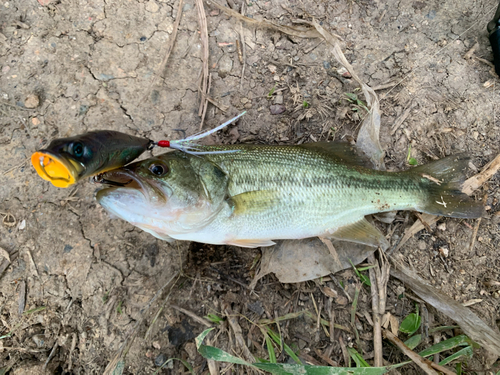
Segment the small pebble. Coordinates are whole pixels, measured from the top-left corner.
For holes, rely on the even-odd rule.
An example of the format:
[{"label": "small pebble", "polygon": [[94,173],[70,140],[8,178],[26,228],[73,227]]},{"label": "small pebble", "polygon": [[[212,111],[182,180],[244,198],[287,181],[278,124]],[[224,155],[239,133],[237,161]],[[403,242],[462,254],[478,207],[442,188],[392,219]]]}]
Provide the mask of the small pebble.
[{"label": "small pebble", "polygon": [[44,347],[45,343],[45,336],[42,334],[37,334],[33,336],[32,335],[32,340],[33,340],[37,347],[41,348]]},{"label": "small pebble", "polygon": [[161,367],[167,360],[167,356],[163,353],[161,353],[155,358],[154,363],[157,367]]},{"label": "small pebble", "polygon": [[282,113],[285,112],[286,108],[284,105],[280,104],[274,104],[270,106],[270,111],[272,115],[277,115]]},{"label": "small pebble", "polygon": [[32,125],[34,126],[38,126],[40,124],[40,120],[37,118],[35,117],[31,119]]},{"label": "small pebble", "polygon": [[145,9],[149,12],[154,13],[158,12],[159,8],[158,4],[154,1],[149,1],[146,5]]},{"label": "small pebble", "polygon": [[269,71],[273,74],[275,74],[277,70],[277,67],[276,66],[271,64],[272,65],[268,65],[268,67]]},{"label": "small pebble", "polygon": [[24,104],[25,108],[33,109],[34,108],[38,107],[40,103],[39,97],[38,96],[34,94],[29,94],[25,99]]}]

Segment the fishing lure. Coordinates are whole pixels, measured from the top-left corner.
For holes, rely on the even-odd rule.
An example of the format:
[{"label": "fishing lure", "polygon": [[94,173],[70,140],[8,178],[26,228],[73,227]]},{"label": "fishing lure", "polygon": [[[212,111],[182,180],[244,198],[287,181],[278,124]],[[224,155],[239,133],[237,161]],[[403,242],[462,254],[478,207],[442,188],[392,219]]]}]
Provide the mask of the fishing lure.
[{"label": "fishing lure", "polygon": [[[121,167],[129,163],[146,151],[156,147],[154,146],[179,150],[192,155],[204,155],[208,152],[200,150],[201,145],[197,141],[225,127],[243,116],[247,112],[244,112],[234,118],[215,128],[205,132],[201,132],[183,139],[170,141],[166,140],[155,142],[149,139],[137,137],[114,131],[105,130],[101,131],[93,131],[72,137],[56,139],[51,142],[48,147],[33,153],[31,157],[31,161],[35,169],[41,178],[50,182],[57,187],[66,188],[73,185],[83,178],[99,175],[107,171]],[[237,152],[238,150],[230,151],[213,151],[207,153],[217,153]]]}]

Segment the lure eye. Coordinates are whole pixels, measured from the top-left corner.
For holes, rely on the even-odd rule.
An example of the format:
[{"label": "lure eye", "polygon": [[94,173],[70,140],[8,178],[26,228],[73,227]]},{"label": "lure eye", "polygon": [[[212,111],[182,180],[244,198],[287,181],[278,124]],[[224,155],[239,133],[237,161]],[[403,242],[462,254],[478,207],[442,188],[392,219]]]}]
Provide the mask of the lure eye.
[{"label": "lure eye", "polygon": [[154,175],[161,176],[165,175],[168,171],[168,169],[166,166],[159,164],[151,164],[149,167],[150,172],[154,174]]},{"label": "lure eye", "polygon": [[84,150],[83,144],[79,142],[78,142],[73,145],[73,152],[74,156],[78,157],[79,158],[83,156]]}]

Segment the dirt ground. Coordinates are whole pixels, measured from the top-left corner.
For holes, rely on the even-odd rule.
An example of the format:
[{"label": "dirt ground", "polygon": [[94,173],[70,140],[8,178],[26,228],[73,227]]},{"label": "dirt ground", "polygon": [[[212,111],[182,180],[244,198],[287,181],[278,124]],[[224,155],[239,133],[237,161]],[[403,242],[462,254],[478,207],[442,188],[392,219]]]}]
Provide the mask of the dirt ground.
[{"label": "dirt ground", "polygon": [[[318,308],[327,321],[334,310],[336,324],[350,325],[350,304],[344,299],[334,300],[324,292],[324,285],[336,288],[332,281],[281,284],[273,275],[265,276],[251,293],[248,289],[261,251],[233,247],[163,242],[120,220],[111,220],[94,199],[98,187],[85,180],[74,189],[59,189],[40,179],[28,161],[31,153],[53,139],[96,129],[112,129],[157,140],[179,138],[178,128],[191,135],[199,130],[199,79],[202,66],[198,18],[194,0],[185,0],[176,42],[163,75],[151,89],[151,83],[168,47],[177,15],[177,0],[84,0],[24,1],[4,1],[0,5],[0,214],[0,298],[0,348],[0,367],[11,367],[9,374],[40,374],[48,358],[47,373],[101,374],[132,333],[137,322],[144,318],[125,359],[125,374],[153,374],[167,358],[184,358],[200,373],[209,373],[206,361],[196,352],[193,338],[207,327],[175,307],[187,310],[199,317],[237,315],[247,344],[254,357],[268,358],[261,334],[250,322]],[[498,3],[488,0],[471,1],[253,0],[246,2],[246,15],[290,26],[293,20],[316,18],[323,27],[343,38],[343,51],[362,79],[377,91],[381,105],[381,141],[389,170],[406,169],[408,148],[420,164],[454,153],[465,152],[472,157],[472,168],[478,170],[500,152],[500,111],[499,80],[488,63],[493,60],[485,27]],[[247,114],[236,125],[214,136],[211,142],[285,144],[356,137],[362,111],[347,100],[345,93],[358,93],[356,84],[341,72],[326,43],[316,39],[303,39],[239,23],[205,3],[209,37],[210,95],[228,110],[224,112],[209,104],[203,129],[211,128],[247,109]],[[469,248],[476,220],[443,219],[429,232],[424,229],[399,250],[411,267],[440,290],[460,302],[473,301],[472,310],[496,331],[500,325],[500,287],[487,281],[500,281],[500,177],[497,173],[474,197],[486,200],[488,215],[481,221],[474,249]],[[339,340],[350,346],[353,336],[337,329],[331,341],[313,319],[302,317],[280,324],[285,343],[296,346],[309,363],[329,365],[320,354],[327,353],[336,364],[345,365]],[[400,282],[390,279],[387,309],[400,320],[414,310],[414,301],[401,295],[406,290]],[[211,343],[230,352],[235,338],[226,320],[218,329]],[[362,313],[355,319],[368,361],[372,350],[370,324]],[[479,350],[468,364],[470,373],[492,368],[494,361]],[[417,219],[413,213],[399,213],[391,244]],[[359,281],[349,269],[337,275],[351,296]],[[166,287],[148,311],[147,302],[182,268],[182,274],[173,288]],[[428,306],[432,326],[454,323]],[[369,289],[363,288],[358,311],[371,311]],[[158,372],[177,375],[186,369],[176,360]],[[387,345],[384,357],[393,364],[404,358]],[[245,373],[244,367],[220,367],[227,373]],[[237,44],[242,29],[245,41],[243,57]],[[399,371],[408,375],[421,371],[411,365]],[[236,10],[240,12],[241,0],[234,0]],[[285,363],[289,358],[283,353],[278,360]],[[2,258],[8,252],[11,262]]]}]

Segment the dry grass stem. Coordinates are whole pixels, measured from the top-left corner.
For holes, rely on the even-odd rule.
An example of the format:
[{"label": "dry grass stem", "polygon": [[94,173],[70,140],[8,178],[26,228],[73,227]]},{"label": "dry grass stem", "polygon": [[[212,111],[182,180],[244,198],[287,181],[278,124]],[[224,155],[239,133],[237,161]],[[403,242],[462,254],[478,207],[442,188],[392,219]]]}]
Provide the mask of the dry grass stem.
[{"label": "dry grass stem", "polygon": [[23,313],[25,308],[26,302],[26,283],[23,279],[19,284],[18,291],[19,289],[18,306],[18,313],[21,317]]},{"label": "dry grass stem", "polygon": [[212,324],[208,321],[202,318],[190,311],[181,307],[174,305],[170,304],[169,306],[190,317],[194,320],[203,325],[209,328],[212,327]]},{"label": "dry grass stem", "polygon": [[383,252],[379,250],[379,259],[377,260],[373,254],[368,257],[369,261],[376,266],[369,269],[369,274],[371,285],[372,308],[373,316],[373,330],[374,352],[374,366],[379,367],[383,366],[382,343],[382,339],[381,320],[382,316],[385,312],[386,306],[387,284],[389,279],[390,266]]},{"label": "dry grass stem", "polygon": [[[209,92],[208,86],[209,86],[208,79],[209,81],[209,70],[208,63],[209,55],[208,36],[207,21],[204,7],[203,0],[196,0],[196,5],[198,13],[198,19],[200,30],[200,36],[202,48],[202,64],[203,64],[201,80],[201,100],[198,115],[202,116],[205,111],[206,114],[206,109],[207,103],[205,95]],[[200,128],[201,130],[203,123],[203,116]]]},{"label": "dry grass stem", "polygon": [[439,375],[438,371],[439,371],[447,375],[455,375],[455,373],[451,371],[444,367],[434,363],[427,359],[422,357],[407,347],[400,339],[395,336],[392,332],[386,330],[383,332],[385,337],[395,345],[428,375]]},{"label": "dry grass stem", "polygon": [[228,15],[255,27],[268,28],[280,31],[285,34],[305,38],[317,38],[321,36],[317,31],[312,28],[305,28],[285,26],[278,25],[268,21],[264,20],[260,21],[255,19],[249,18],[242,15],[236,11],[221,5],[215,1],[207,1],[207,4],[212,5],[219,9]]},{"label": "dry grass stem", "polygon": [[317,237],[321,240],[322,243],[326,245],[335,263],[339,270],[343,269],[344,268],[336,250],[332,243],[329,239],[321,237]]},{"label": "dry grass stem", "polygon": [[[202,94],[202,98],[203,108],[201,116],[201,120],[199,129],[200,131],[203,127],[204,122],[208,105],[208,100],[206,95],[204,94]],[[208,87],[206,91],[207,94],[210,90],[211,84],[211,74],[209,74],[208,79]]]},{"label": "dry grass stem", "polygon": [[229,308],[225,309],[225,314],[227,318],[229,325],[233,331],[236,341],[237,346],[240,348],[242,353],[245,360],[251,363],[255,363],[255,357],[252,355],[245,342],[242,329],[238,322],[237,318],[232,312]]},{"label": "dry grass stem", "polygon": [[422,224],[426,230],[430,233],[432,233],[431,227],[430,226],[425,220],[419,212],[414,212],[418,219]]},{"label": "dry grass stem", "polygon": [[407,107],[404,111],[395,121],[391,128],[391,137],[395,133],[408,117],[412,109],[416,106],[415,102],[412,101]]},{"label": "dry grass stem", "polygon": [[[469,248],[469,252],[472,254],[475,244],[478,231],[482,218],[478,218],[474,227],[470,244]],[[485,196],[483,198],[483,204],[485,205],[487,201],[487,194],[485,194]]]},{"label": "dry grass stem", "polygon": [[472,177],[465,181],[463,185],[462,190],[465,194],[470,195],[492,177],[500,170],[500,153],[494,159],[484,166],[481,172]]}]

